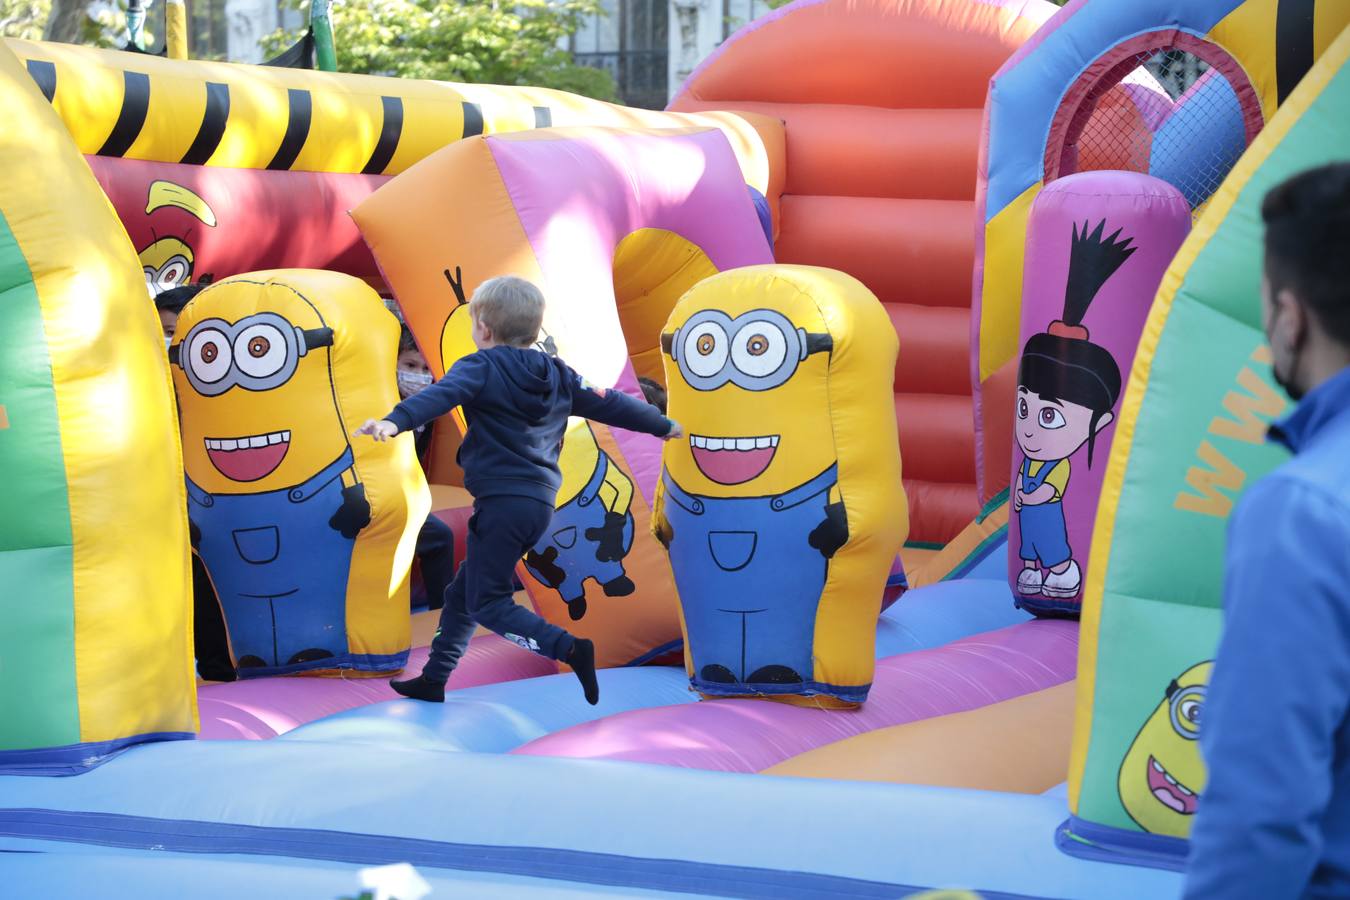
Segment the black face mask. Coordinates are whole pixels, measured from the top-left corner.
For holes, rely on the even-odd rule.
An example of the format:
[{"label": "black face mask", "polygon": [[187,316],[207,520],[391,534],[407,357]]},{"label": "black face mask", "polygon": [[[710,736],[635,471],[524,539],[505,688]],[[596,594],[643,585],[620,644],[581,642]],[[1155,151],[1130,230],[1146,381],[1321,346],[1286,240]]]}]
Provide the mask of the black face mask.
[{"label": "black face mask", "polygon": [[1302,399],[1306,391],[1297,385],[1281,376],[1276,367],[1272,366],[1272,374],[1275,381],[1294,402],[1296,403]]},{"label": "black face mask", "polygon": [[[1272,348],[1272,376],[1277,385],[1295,402],[1300,401],[1306,392],[1303,388],[1288,380],[1279,373],[1278,368],[1274,361],[1274,352]],[[1296,358],[1290,367],[1290,371],[1297,371]],[[1267,333],[1267,342],[1271,343],[1271,336]],[[1271,324],[1272,331],[1275,323],[1272,319]]]}]

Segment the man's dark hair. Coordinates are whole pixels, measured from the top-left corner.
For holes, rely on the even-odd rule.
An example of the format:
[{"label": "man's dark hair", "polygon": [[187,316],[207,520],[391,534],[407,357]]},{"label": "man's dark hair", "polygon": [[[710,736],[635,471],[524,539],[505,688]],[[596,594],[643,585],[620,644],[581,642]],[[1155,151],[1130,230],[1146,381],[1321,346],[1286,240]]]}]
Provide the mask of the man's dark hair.
[{"label": "man's dark hair", "polygon": [[660,384],[651,379],[639,376],[637,380],[647,402],[656,407],[664,416],[667,406],[667,392]]},{"label": "man's dark hair", "polygon": [[1340,344],[1350,345],[1350,163],[1334,163],[1296,175],[1273,188],[1264,198],[1261,215],[1265,223],[1265,270],[1273,292],[1287,288],[1303,303],[1329,335]]},{"label": "man's dark hair", "polygon": [[157,309],[180,313],[194,297],[209,285],[203,283],[196,283],[179,286],[159,293],[154,300]]}]

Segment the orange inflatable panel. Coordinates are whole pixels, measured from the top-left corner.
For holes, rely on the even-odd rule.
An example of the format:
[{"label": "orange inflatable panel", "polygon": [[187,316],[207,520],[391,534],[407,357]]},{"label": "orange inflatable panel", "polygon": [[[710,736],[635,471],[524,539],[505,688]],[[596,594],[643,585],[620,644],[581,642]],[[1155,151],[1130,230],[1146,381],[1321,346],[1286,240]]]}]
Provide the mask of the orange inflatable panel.
[{"label": "orange inflatable panel", "polygon": [[911,453],[918,462],[906,465],[905,472],[908,477],[943,482],[974,483],[974,434],[968,423],[972,414],[971,397],[958,395],[898,394],[895,401],[897,420],[901,424],[900,442],[903,458],[908,459]]},{"label": "orange inflatable panel", "polygon": [[1045,0],[819,0],[793,3],[764,15],[729,39],[694,71],[669,107],[676,111],[738,110],[779,118],[785,124],[786,164],[776,250],[777,261],[836,268],[861,279],[886,305],[903,347],[894,381],[898,398],[915,397],[917,406],[938,416],[899,419],[899,434],[906,461],[906,487],[911,493],[911,540],[938,543],[953,539],[977,513],[968,327],[976,227],[974,200],[983,106],[991,76],[1058,8]]},{"label": "orange inflatable panel", "polygon": [[796,756],[765,770],[764,774],[928,785],[992,791],[1040,794],[1065,781],[1073,722],[1075,682],[1070,682],[977,709],[864,733]]},{"label": "orange inflatable panel", "polygon": [[[695,71],[680,94],[707,101],[743,98],[779,103],[841,103],[897,109],[983,108],[988,79],[1046,17],[1042,8],[1050,4],[1033,2],[988,3],[977,0],[831,0],[812,4],[796,4],[783,15],[765,17],[737,35]],[[785,61],[795,61],[789,77],[783,77]]]},{"label": "orange inflatable panel", "polygon": [[[897,109],[809,104],[777,105],[760,102],[737,102],[737,110],[775,116],[786,124],[787,159],[783,191],[796,195],[914,198],[918,199],[970,199],[976,174],[981,112],[977,109]],[[715,110],[723,104],[690,101],[688,109]]]},{"label": "orange inflatable panel", "polygon": [[898,334],[903,336],[903,358],[897,364],[894,387],[897,393],[965,394],[963,389],[969,378],[968,350],[970,321],[968,311],[963,309],[906,304],[886,303],[885,308]]},{"label": "orange inflatable panel", "polygon": [[[953,201],[830,197],[786,195],[782,199],[783,221],[775,251],[778,262],[816,265],[843,270],[861,281],[883,301],[969,309],[974,252],[972,228],[974,201]],[[969,391],[967,373],[964,390]]]}]

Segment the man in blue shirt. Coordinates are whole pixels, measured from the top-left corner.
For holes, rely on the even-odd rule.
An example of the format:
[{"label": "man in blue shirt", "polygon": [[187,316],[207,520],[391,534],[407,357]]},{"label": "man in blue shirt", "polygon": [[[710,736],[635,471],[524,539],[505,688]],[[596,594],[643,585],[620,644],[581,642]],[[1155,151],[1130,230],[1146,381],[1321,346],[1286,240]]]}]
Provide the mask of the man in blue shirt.
[{"label": "man in blue shirt", "polygon": [[1290,448],[1295,457],[1249,489],[1230,522],[1224,599],[1225,627],[1204,712],[1200,741],[1210,772],[1193,831],[1186,897],[1228,900],[1350,896],[1350,164],[1338,164],[1300,174],[1269,192],[1262,209],[1267,231],[1262,323],[1272,349],[1275,378],[1300,406],[1270,430],[1272,439]]}]

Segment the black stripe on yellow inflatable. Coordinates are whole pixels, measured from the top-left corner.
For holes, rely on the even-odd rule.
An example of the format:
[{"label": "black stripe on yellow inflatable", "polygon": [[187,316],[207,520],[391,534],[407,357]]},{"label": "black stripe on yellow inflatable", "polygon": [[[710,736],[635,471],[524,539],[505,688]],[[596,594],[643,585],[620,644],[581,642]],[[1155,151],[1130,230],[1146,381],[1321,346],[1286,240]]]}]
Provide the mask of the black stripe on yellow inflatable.
[{"label": "black stripe on yellow inflatable", "polygon": [[482,109],[479,104],[466,101],[462,101],[464,123],[462,137],[466,138],[483,134],[484,124]]},{"label": "black stripe on yellow inflatable", "polygon": [[380,137],[369,159],[362,170],[362,174],[382,174],[392,159],[401,136],[403,121],[403,107],[401,98],[393,96],[382,96],[383,121]]},{"label": "black stripe on yellow inflatable", "polygon": [[1279,0],[1276,13],[1275,57],[1278,101],[1282,104],[1312,66],[1315,57],[1314,46],[1316,0]]},{"label": "black stripe on yellow inflatable", "polygon": [[98,155],[120,157],[124,155],[139,135],[145,123],[150,101],[150,80],[148,75],[138,72],[124,71],[124,97],[117,121],[103,146],[98,150]]},{"label": "black stripe on yellow inflatable", "polygon": [[56,89],[56,69],[54,64],[49,61],[29,59],[27,63],[27,70],[49,103],[53,101]]},{"label": "black stripe on yellow inflatable", "polygon": [[205,84],[207,95],[206,104],[201,123],[194,141],[180,161],[185,164],[204,165],[216,151],[224,134],[230,110],[230,98],[229,85],[222,83],[209,82]]},{"label": "black stripe on yellow inflatable", "polygon": [[288,122],[286,131],[280,146],[267,167],[270,170],[288,170],[296,160],[304,146],[310,131],[312,111],[312,101],[310,91],[291,87],[288,91]]}]

